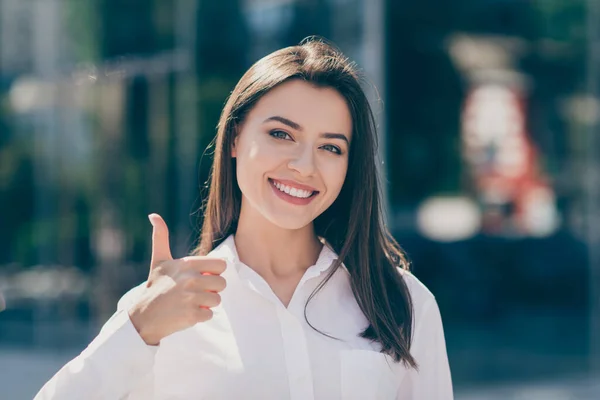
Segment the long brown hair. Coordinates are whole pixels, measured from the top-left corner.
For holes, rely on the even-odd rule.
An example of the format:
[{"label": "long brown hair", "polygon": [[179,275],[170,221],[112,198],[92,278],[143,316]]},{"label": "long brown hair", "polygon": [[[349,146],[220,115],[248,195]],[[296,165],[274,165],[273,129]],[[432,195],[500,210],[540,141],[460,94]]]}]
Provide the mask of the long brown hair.
[{"label": "long brown hair", "polygon": [[329,280],[343,262],[350,274],[351,286],[357,302],[370,324],[360,336],[379,342],[383,352],[411,367],[418,367],[409,350],[412,338],[413,310],[411,298],[407,286],[397,268],[408,269],[409,264],[404,254],[385,226],[382,215],[376,167],[377,141],[375,121],[368,101],[360,85],[360,78],[355,66],[337,49],[322,39],[312,37],[295,46],[284,48],[268,55],[257,62],[245,73],[232,92],[222,111],[214,144],[214,158],[211,171],[209,195],[205,205],[204,217],[199,246],[192,252],[197,255],[206,255],[236,230],[241,206],[241,192],[237,183],[234,159],[231,154],[232,144],[238,128],[254,104],[266,93],[278,85],[292,79],[300,79],[320,87],[329,87],[338,91],[346,100],[352,117],[353,131],[346,178],[339,196],[328,209],[314,220],[315,235],[325,239],[339,257],[325,279],[310,296],[309,301]]}]

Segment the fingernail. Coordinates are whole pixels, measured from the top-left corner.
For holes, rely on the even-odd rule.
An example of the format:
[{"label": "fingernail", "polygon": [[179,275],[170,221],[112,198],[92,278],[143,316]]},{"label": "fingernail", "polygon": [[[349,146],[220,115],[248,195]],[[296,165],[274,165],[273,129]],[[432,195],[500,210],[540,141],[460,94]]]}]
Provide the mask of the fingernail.
[{"label": "fingernail", "polygon": [[152,217],[153,214],[150,214],[149,213],[148,218],[152,226],[154,226],[154,223],[151,217]]}]

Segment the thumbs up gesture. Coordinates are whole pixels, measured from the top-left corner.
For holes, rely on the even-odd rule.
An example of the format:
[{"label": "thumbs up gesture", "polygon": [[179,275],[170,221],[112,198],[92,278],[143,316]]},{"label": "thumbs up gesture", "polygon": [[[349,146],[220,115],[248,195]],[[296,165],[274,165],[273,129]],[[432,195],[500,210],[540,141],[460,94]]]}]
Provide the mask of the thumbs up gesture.
[{"label": "thumbs up gesture", "polygon": [[149,275],[145,288],[137,303],[128,310],[130,319],[144,341],[150,345],[158,345],[161,339],[173,333],[189,327],[199,322],[204,322],[212,318],[211,308],[220,304],[221,298],[218,292],[223,291],[226,286],[226,280],[219,275],[226,270],[226,264],[223,259],[200,256],[190,256],[179,259],[173,259],[170,249],[168,228],[164,220],[157,214],[152,214],[148,217],[153,226],[152,245],[152,256]]}]

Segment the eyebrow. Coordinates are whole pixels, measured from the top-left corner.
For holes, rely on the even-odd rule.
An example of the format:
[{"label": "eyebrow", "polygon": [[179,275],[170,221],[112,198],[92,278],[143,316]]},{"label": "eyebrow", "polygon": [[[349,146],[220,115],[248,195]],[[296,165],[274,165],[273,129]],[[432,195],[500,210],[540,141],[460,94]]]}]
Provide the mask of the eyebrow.
[{"label": "eyebrow", "polygon": [[[303,131],[303,127],[297,123],[293,121],[283,117],[279,116],[271,116],[263,121],[264,124],[271,121],[277,121],[286,125],[294,129],[299,131]],[[325,132],[319,136],[330,139],[339,139],[344,141],[349,145],[349,141],[346,135],[339,133],[335,133]]]}]

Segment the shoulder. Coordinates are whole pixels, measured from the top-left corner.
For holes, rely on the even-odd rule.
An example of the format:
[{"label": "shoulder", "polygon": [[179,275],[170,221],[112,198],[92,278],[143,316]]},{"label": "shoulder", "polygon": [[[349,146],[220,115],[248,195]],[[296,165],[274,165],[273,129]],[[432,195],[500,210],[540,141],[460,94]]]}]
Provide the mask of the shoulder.
[{"label": "shoulder", "polygon": [[398,268],[397,269],[402,277],[408,288],[413,302],[415,305],[420,304],[425,304],[435,300],[435,297],[429,289],[416,277],[409,271]]},{"label": "shoulder", "polygon": [[413,306],[414,316],[414,322],[417,327],[422,324],[424,320],[427,320],[432,313],[435,314],[439,313],[436,299],[432,292],[416,277],[409,271],[398,268],[398,271],[401,275],[408,288]]}]

